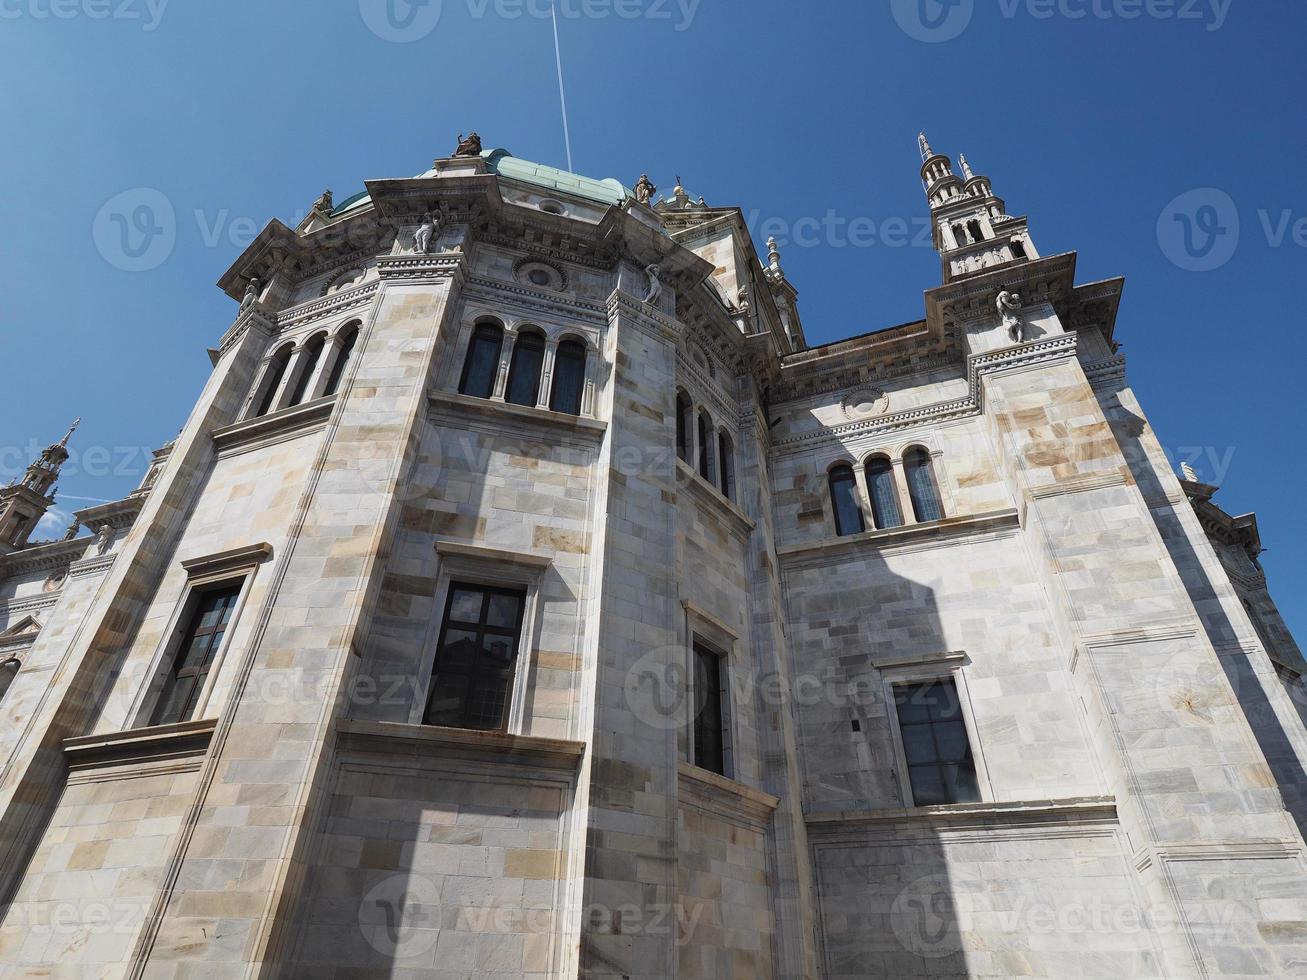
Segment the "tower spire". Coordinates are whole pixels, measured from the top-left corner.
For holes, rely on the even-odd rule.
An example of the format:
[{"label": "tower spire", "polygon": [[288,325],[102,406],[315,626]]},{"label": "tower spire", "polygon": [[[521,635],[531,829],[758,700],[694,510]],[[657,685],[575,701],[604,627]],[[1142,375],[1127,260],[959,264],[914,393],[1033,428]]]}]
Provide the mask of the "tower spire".
[{"label": "tower spire", "polygon": [[25,547],[31,534],[55,501],[55,487],[62,465],[71,457],[66,445],[81,422],[79,417],[60,441],[49,446],[28,466],[23,476],[0,491],[0,555]]},{"label": "tower spire", "polygon": [[79,417],[74,420],[74,421],[63,438],[60,441],[58,445],[66,448],[68,442],[80,425],[83,420]]}]

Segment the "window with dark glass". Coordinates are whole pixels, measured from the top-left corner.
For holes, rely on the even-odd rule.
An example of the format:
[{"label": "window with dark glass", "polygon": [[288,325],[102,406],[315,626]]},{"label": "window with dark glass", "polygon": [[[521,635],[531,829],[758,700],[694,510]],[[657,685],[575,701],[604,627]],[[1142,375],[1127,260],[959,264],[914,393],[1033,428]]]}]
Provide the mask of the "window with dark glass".
[{"label": "window with dark glass", "polygon": [[866,469],[867,483],[873,514],[873,520],[877,529],[887,529],[901,526],[903,522],[898,500],[898,493],[891,461],[886,457],[875,457],[868,462]]},{"label": "window with dark glass", "polygon": [[676,406],[676,441],[678,457],[687,464],[691,463],[690,432],[690,427],[692,423],[693,411],[692,404],[687,394],[683,392],[678,392]]},{"label": "window with dark glass", "polygon": [[331,396],[337,393],[350,360],[358,338],[358,328],[354,328],[342,337],[339,343],[339,348],[327,383],[323,391],[324,396]]},{"label": "window with dark glass", "polygon": [[932,461],[929,453],[925,449],[919,448],[910,449],[904,456],[904,469],[916,521],[920,523],[940,520],[944,517],[933,473]]},{"label": "window with dark glass", "polygon": [[241,589],[240,583],[233,583],[199,593],[185,628],[150,723],[154,725],[173,724],[188,720],[192,717],[215,658],[220,649]]},{"label": "window with dark glass", "polygon": [[264,388],[258,405],[253,415],[257,417],[265,415],[271,410],[275,399],[287,369],[293,348],[288,344],[274,354],[264,375]]},{"label": "window with dark glass", "polygon": [[981,801],[973,756],[955,683],[951,678],[928,682],[894,687],[895,702],[914,805],[921,806],[974,802]]},{"label": "window with dark glass", "polygon": [[522,332],[517,338],[513,351],[507,383],[506,401],[511,404],[526,406],[535,406],[538,398],[540,377],[544,358],[545,342],[543,335],[535,332]]},{"label": "window with dark glass", "polygon": [[553,411],[574,415],[580,415],[584,382],[586,355],[586,349],[579,341],[567,340],[559,344],[555,358],[550,406]]},{"label": "window with dark glass", "polygon": [[719,460],[719,471],[720,487],[723,494],[728,499],[734,499],[735,489],[734,484],[735,480],[734,469],[733,444],[728,433],[723,430],[718,432]]},{"label": "window with dark glass", "polygon": [[723,705],[723,658],[713,651],[696,644],[694,648],[695,673],[694,678],[694,765],[725,776],[725,713]]},{"label": "window with dark glass", "polygon": [[313,378],[325,344],[325,334],[319,334],[309,340],[304,349],[298,371],[299,371],[289,404],[291,406],[299,405],[303,402]]},{"label": "window with dark glass", "polygon": [[1014,258],[1019,259],[1024,259],[1028,258],[1028,254],[1022,241],[1018,239],[1011,240],[1011,248]]},{"label": "window with dark glass", "polygon": [[502,730],[506,725],[520,639],[525,596],[523,591],[453,583],[450,588],[437,649],[430,694],[424,717],[424,724],[479,730]]},{"label": "window with dark glass", "polygon": [[459,389],[460,393],[482,398],[490,398],[493,393],[502,345],[502,328],[492,324],[482,324],[475,327],[467,353]]},{"label": "window with dark glass", "polygon": [[866,530],[862,512],[857,502],[857,493],[855,476],[852,467],[845,465],[834,467],[830,472],[829,479],[831,501],[838,535],[842,536],[860,533]]},{"label": "window with dark glass", "polygon": [[0,664],[0,702],[3,701],[21,666],[21,662],[15,657],[9,657]]},{"label": "window with dark glass", "polygon": [[712,442],[711,438],[713,430],[711,418],[704,412],[700,412],[698,420],[698,472],[703,479],[712,482]]}]

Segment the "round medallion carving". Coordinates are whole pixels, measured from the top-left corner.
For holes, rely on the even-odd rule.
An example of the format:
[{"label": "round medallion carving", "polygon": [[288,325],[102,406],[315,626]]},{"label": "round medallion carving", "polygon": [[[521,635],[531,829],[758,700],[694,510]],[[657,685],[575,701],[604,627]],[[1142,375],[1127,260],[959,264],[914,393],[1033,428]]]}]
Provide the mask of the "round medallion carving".
[{"label": "round medallion carving", "polygon": [[858,420],[883,416],[889,411],[889,395],[883,390],[870,386],[855,389],[848,393],[843,402],[844,414],[851,420]]}]

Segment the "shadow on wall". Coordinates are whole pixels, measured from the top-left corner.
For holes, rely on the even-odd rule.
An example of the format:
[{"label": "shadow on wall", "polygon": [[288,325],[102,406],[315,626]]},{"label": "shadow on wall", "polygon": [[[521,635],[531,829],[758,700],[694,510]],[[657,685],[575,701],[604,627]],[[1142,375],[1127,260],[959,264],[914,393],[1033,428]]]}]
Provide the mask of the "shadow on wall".
[{"label": "shadow on wall", "polygon": [[[1150,505],[1150,511],[1165,544],[1194,603],[1209,640],[1218,651],[1234,647],[1240,635],[1229,618],[1202,561],[1183,528],[1176,506],[1170,503],[1141,439],[1147,423],[1120,402],[1119,394],[1104,395],[1104,409],[1136,481]],[[1216,657],[1229,688],[1217,691],[1222,674],[1214,670],[1208,675],[1182,679],[1190,689],[1185,699],[1197,716],[1213,708],[1219,708],[1227,695],[1241,708],[1273,776],[1285,807],[1303,834],[1307,837],[1307,776],[1284,727],[1247,655],[1240,653]],[[1187,501],[1177,506],[1190,507]]]}]

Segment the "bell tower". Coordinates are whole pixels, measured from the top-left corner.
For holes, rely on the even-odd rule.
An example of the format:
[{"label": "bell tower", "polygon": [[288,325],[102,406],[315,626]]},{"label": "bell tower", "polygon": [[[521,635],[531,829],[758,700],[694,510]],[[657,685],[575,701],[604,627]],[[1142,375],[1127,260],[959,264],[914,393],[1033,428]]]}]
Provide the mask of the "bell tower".
[{"label": "bell tower", "polygon": [[959,157],[962,177],[955,175],[950,157],[934,152],[923,132],[918,138],[922,159],[921,178],[931,209],[934,243],[942,258],[942,275],[945,283],[1005,265],[1020,263],[1040,257],[1029,235],[1026,218],[1007,215],[1005,201],[995,195],[988,177],[974,174],[964,155]]},{"label": "bell tower", "polygon": [[35,461],[28,466],[22,478],[0,489],[0,556],[25,547],[32,532],[55,500],[55,486],[62,466],[69,458],[67,443],[81,422],[78,418],[60,441],[46,448]]}]

